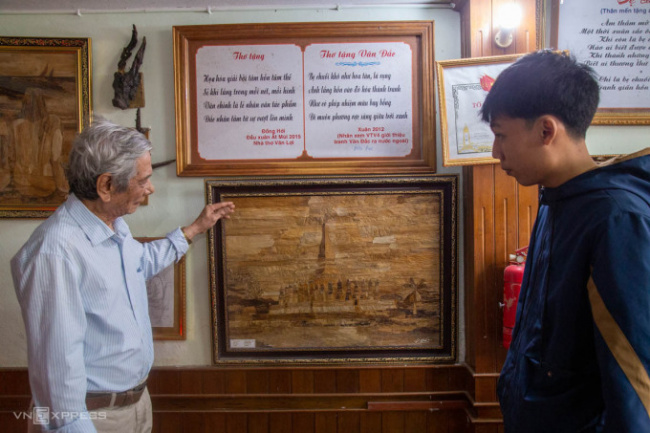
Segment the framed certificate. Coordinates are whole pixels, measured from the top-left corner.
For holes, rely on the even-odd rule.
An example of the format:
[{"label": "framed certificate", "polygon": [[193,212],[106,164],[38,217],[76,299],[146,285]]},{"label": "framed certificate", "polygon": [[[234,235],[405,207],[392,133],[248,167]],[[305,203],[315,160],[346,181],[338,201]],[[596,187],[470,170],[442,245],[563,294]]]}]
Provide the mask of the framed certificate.
[{"label": "framed certificate", "polygon": [[480,114],[481,107],[492,85],[499,74],[518,58],[522,55],[499,56],[450,60],[436,62],[438,78],[438,89],[441,119],[441,128],[443,159],[443,166],[473,165],[498,162],[491,155],[494,136],[488,124],[482,121]]}]

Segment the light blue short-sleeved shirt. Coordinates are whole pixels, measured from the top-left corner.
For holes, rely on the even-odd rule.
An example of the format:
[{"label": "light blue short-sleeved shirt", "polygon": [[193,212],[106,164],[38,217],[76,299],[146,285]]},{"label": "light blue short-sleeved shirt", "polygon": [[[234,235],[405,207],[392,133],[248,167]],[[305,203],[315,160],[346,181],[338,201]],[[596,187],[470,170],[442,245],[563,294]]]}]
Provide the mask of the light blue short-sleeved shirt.
[{"label": "light blue short-sleeved shirt", "polygon": [[[26,329],[30,385],[35,406],[48,408],[51,413],[50,429],[59,432],[96,432],[85,406],[86,392],[119,392],[132,388],[146,378],[153,363],[153,344],[146,289],[146,280],[181,258],[187,252],[188,244],[179,227],[163,239],[143,244],[134,240],[125,221],[119,217],[114,223],[115,233],[71,193],[66,202],[36,230],[11,261],[11,270]],[[63,412],[77,414],[60,419]]]}]

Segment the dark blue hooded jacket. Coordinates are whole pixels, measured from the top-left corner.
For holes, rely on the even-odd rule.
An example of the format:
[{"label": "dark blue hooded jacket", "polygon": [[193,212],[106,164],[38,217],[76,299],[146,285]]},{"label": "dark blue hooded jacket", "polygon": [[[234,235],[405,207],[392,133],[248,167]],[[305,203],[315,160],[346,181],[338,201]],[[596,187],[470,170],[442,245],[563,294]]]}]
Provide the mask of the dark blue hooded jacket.
[{"label": "dark blue hooded jacket", "polygon": [[618,162],[584,173],[556,188],[547,188],[542,191],[539,210],[531,238],[518,307],[512,343],[499,380],[498,391],[506,433],[549,433],[580,432],[635,433],[650,432],[650,264],[650,150]]}]

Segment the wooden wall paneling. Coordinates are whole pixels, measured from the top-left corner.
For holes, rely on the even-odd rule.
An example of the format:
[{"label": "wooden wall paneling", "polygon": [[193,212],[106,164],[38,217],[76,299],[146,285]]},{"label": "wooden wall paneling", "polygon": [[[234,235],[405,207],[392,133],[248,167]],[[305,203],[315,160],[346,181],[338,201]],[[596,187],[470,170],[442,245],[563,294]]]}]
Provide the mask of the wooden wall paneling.
[{"label": "wooden wall paneling", "polygon": [[405,415],[405,421],[404,428],[406,432],[427,432],[427,412],[406,412]]},{"label": "wooden wall paneling", "polygon": [[492,10],[492,2],[489,0],[470,0],[466,7],[468,9],[470,28],[469,34],[471,39],[470,42],[470,57],[482,57],[492,55],[492,48],[494,44],[492,38],[492,28],[491,24]]},{"label": "wooden wall paneling", "polygon": [[274,394],[285,394],[293,392],[292,387],[292,375],[291,370],[281,369],[279,370],[270,370],[268,378],[269,382],[269,393]]},{"label": "wooden wall paneling", "polygon": [[471,347],[472,358],[467,359],[468,363],[476,373],[492,372],[496,371],[494,332],[496,316],[492,302],[496,290],[495,245],[496,241],[494,229],[495,225],[494,216],[494,171],[492,165],[486,165],[466,168],[467,178],[465,182],[465,210],[472,219],[467,221],[465,229],[465,238],[470,247],[465,249],[465,269],[473,286],[466,288],[466,316],[469,320],[468,326],[473,326],[468,333],[472,337],[466,341]]},{"label": "wooden wall paneling", "polygon": [[338,428],[337,413],[335,412],[320,412],[315,414],[315,433],[337,433]]},{"label": "wooden wall paneling", "polygon": [[[515,33],[513,42],[511,46],[504,48],[497,46],[494,42],[494,37],[499,29],[496,25],[497,15],[502,5],[509,3],[513,3],[513,0],[491,0],[490,33],[490,50],[488,55],[501,55],[514,54],[515,52],[517,41],[519,34],[518,30]],[[522,2],[514,0],[514,3],[518,3],[521,7]]]},{"label": "wooden wall paneling", "polygon": [[179,392],[182,394],[200,394],[203,390],[203,372],[194,370],[183,370],[178,373],[179,381]]},{"label": "wooden wall paneling", "polygon": [[[223,413],[204,413],[204,432],[207,433],[226,432],[226,415]],[[154,426],[155,424],[155,416],[154,418]]]},{"label": "wooden wall paneling", "polygon": [[291,373],[292,392],[300,394],[309,394],[314,392],[314,376],[313,371],[309,370],[299,369],[295,369]]},{"label": "wooden wall paneling", "polygon": [[[268,433],[291,433],[298,430],[294,430],[292,414],[288,412],[278,412],[274,413],[270,413],[268,416],[269,424]],[[259,433],[267,433],[263,430],[260,430]]]},{"label": "wooden wall paneling", "polygon": [[381,432],[382,418],[382,414],[377,412],[363,412],[360,417],[360,433],[377,433]]},{"label": "wooden wall paneling", "polygon": [[292,419],[293,431],[297,433],[315,433],[315,415],[312,413],[297,412],[292,414]]},{"label": "wooden wall paneling", "polygon": [[182,428],[178,433],[204,433],[206,430],[206,418],[205,414],[199,413],[187,413],[182,415],[177,413],[177,418],[183,418],[179,421],[181,421]]},{"label": "wooden wall paneling", "polygon": [[447,427],[447,433],[469,433],[473,432],[472,427],[470,423],[468,418],[464,412],[458,411],[450,416],[446,417]]},{"label": "wooden wall paneling", "polygon": [[[495,344],[495,364],[490,371],[499,371],[504,362],[507,352],[502,343],[502,328],[503,324],[502,311],[498,304],[503,301],[503,272],[509,263],[509,255],[514,253],[520,247],[519,240],[519,200],[517,183],[515,179],[506,175],[498,165],[490,166],[493,172],[495,203],[494,229],[496,234],[494,264],[497,270],[494,276],[495,291],[489,293],[490,316],[492,317],[493,329],[490,331],[494,334],[491,339]],[[496,392],[493,397],[496,399]]]},{"label": "wooden wall paneling", "polygon": [[[361,432],[422,433],[465,433],[466,416],[464,411],[470,404],[464,388],[472,374],[463,365],[416,366],[338,367],[265,367],[261,368],[169,367],[153,368],[149,378],[149,389],[152,396],[155,433],[190,433],[219,432],[254,433],[309,433],[322,432],[345,433]],[[29,386],[25,369],[10,371],[1,368],[0,423],[3,432],[25,432],[27,420],[17,420],[13,414],[27,409],[29,402]],[[329,392],[315,393],[313,388],[315,387]],[[328,381],[334,383],[334,387],[322,385]]]},{"label": "wooden wall paneling", "polygon": [[265,394],[269,393],[269,370],[253,370],[246,372],[246,394]]},{"label": "wooden wall paneling", "polygon": [[474,433],[498,433],[499,429],[499,426],[495,424],[496,425],[484,425],[476,426]]},{"label": "wooden wall paneling", "polygon": [[359,371],[355,369],[342,369],[337,371],[336,376],[336,388],[337,392],[342,393],[359,393]]},{"label": "wooden wall paneling", "polygon": [[428,433],[451,433],[451,430],[449,428],[449,417],[438,411],[432,411],[427,414],[427,428],[425,431]]},{"label": "wooden wall paneling", "polygon": [[381,369],[361,369],[359,372],[359,389],[361,393],[376,393],[381,392],[382,387],[381,380]]},{"label": "wooden wall paneling", "polygon": [[[245,413],[234,413],[226,413],[226,423],[225,433],[241,433],[248,432],[248,423],[249,415]],[[172,433],[172,430],[169,430],[169,433]]]},{"label": "wooden wall paneling", "polygon": [[320,394],[331,394],[336,392],[336,371],[332,369],[322,369],[314,371],[314,392]]},{"label": "wooden wall paneling", "polygon": [[150,372],[148,380],[148,386],[150,394],[178,394],[180,391],[180,380],[181,370],[170,369],[165,371],[165,374],[161,374],[159,371],[153,370]]},{"label": "wooden wall paneling", "polygon": [[456,2],[455,10],[459,12],[460,16],[461,46],[461,57],[464,58],[471,57],[472,47],[472,43],[473,39],[471,35],[472,30],[471,21],[470,7],[461,6]]},{"label": "wooden wall paneling", "polygon": [[[477,287],[476,268],[479,264],[476,259],[482,250],[482,244],[477,244],[474,237],[475,231],[475,215],[478,211],[474,207],[473,199],[474,190],[473,171],[471,167],[463,167],[463,205],[464,209],[463,213],[464,241],[463,257],[465,280],[464,293],[465,345],[466,349],[465,362],[473,373],[476,368],[478,324],[479,320],[476,313],[477,305]],[[473,395],[473,390],[469,390],[470,394]]]},{"label": "wooden wall paneling", "polygon": [[222,370],[218,369],[212,369],[208,371],[201,369],[201,378],[202,394],[225,394],[225,374]]},{"label": "wooden wall paneling", "polygon": [[[411,369],[405,369],[403,373],[403,388],[404,392],[422,392],[426,391],[427,387],[427,377],[426,370],[421,368],[413,368]],[[434,389],[440,389],[438,388],[431,388]],[[439,388],[442,390],[444,388]]]},{"label": "wooden wall paneling", "polygon": [[246,370],[226,370],[225,375],[225,392],[229,394],[245,394],[247,387],[247,374]]},{"label": "wooden wall paneling", "polygon": [[382,428],[381,433],[405,433],[405,414],[402,412],[382,412]]},{"label": "wooden wall paneling", "polygon": [[518,244],[523,247],[528,245],[529,243],[532,230],[537,214],[539,197],[539,189],[536,187],[524,187],[517,185],[518,190],[519,204],[518,208],[519,210],[519,240]]},{"label": "wooden wall paneling", "polygon": [[393,392],[402,392],[404,385],[404,370],[400,369],[394,369],[391,368],[387,369],[383,369],[381,372],[381,388],[382,392],[388,393]]},{"label": "wooden wall paneling", "polygon": [[252,413],[248,415],[247,425],[248,427],[247,433],[268,433],[272,431],[270,425],[270,415],[267,413]]},{"label": "wooden wall paneling", "polygon": [[536,22],[536,12],[537,8],[536,1],[520,1],[519,3],[522,9],[522,22],[515,34],[515,53],[522,53],[531,52],[536,50],[536,33],[537,29]]},{"label": "wooden wall paneling", "polygon": [[337,422],[338,420],[337,432],[340,433],[344,432],[348,433],[361,433],[361,427],[360,412],[339,412]]},{"label": "wooden wall paneling", "polygon": [[[536,187],[521,188],[496,165],[464,167],[464,230],[465,308],[466,363],[472,378],[472,384],[466,388],[473,407],[469,412],[473,432],[497,433],[502,428],[496,393],[496,383],[507,352],[502,346],[502,312],[498,305],[502,300],[503,271],[508,262],[508,255],[527,244],[537,208],[537,194]],[[497,30],[494,24],[495,13],[500,6],[513,0],[469,0],[456,6],[461,15],[461,38],[461,45],[463,57],[478,57],[529,52],[536,48],[536,0],[515,0],[522,8],[523,20],[516,32],[513,44],[505,49],[497,47],[492,38]]]},{"label": "wooden wall paneling", "polygon": [[183,417],[179,413],[169,412],[159,414],[153,425],[152,433],[182,432],[183,432]]},{"label": "wooden wall paneling", "polygon": [[17,418],[11,413],[0,413],[0,424],[5,432],[26,432],[28,424],[25,420]]}]

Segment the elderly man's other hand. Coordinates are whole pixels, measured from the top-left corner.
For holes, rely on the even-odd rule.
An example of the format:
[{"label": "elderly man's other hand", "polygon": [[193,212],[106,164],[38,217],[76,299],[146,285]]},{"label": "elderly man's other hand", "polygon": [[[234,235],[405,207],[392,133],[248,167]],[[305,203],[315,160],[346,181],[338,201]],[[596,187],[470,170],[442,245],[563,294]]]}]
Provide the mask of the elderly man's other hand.
[{"label": "elderly man's other hand", "polygon": [[190,241],[197,235],[205,232],[217,223],[217,221],[222,218],[229,218],[234,211],[235,207],[234,203],[230,202],[220,202],[218,203],[210,204],[206,205],[202,212],[192,224],[182,228],[182,230],[186,238]]}]

